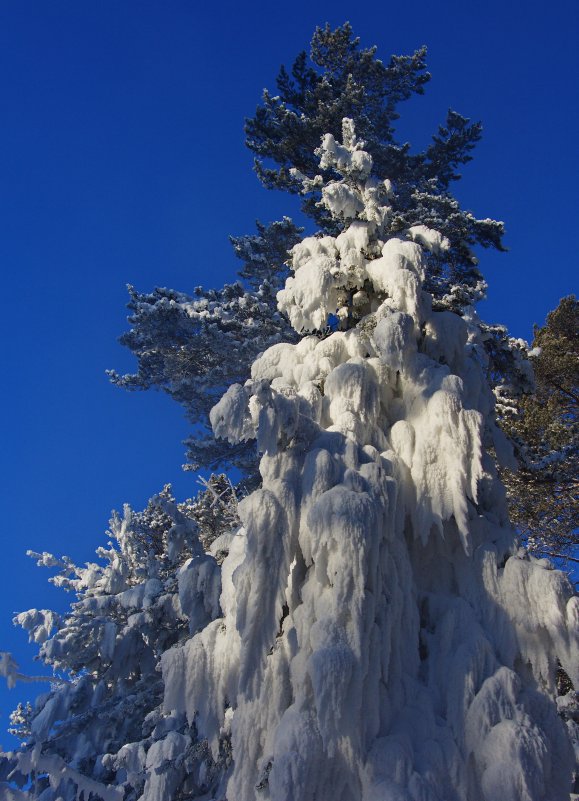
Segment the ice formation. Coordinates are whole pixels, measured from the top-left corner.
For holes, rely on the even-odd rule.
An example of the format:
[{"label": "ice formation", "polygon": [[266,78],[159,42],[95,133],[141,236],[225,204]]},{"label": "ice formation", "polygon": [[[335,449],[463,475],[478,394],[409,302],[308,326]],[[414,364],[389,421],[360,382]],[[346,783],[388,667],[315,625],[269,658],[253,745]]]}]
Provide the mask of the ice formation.
[{"label": "ice formation", "polygon": [[516,548],[490,449],[495,435],[492,398],[484,374],[484,355],[475,325],[453,313],[432,311],[431,297],[423,289],[425,249],[445,249],[445,240],[423,226],[386,237],[388,187],[370,177],[371,159],[356,141],[351,122],[345,121],[344,146],[326,136],[321,151],[322,162],[343,175],[327,187],[322,200],[335,216],[350,223],[339,237],[307,238],[293,249],[293,275],[277,298],[297,330],[321,330],[333,313],[347,329],[269,348],[254,363],[250,381],[230,388],[210,414],[216,435],[235,442],[255,436],[261,454],[262,487],[240,504],[241,523],[223,567],[222,615],[182,647],[164,654],[165,707],[186,713],[217,754],[222,738],[231,737],[232,763],[222,791],[230,801],[551,801],[568,798],[572,763],[570,743],[552,699],[557,659],[576,685],[579,678],[579,602],[565,576]]}]

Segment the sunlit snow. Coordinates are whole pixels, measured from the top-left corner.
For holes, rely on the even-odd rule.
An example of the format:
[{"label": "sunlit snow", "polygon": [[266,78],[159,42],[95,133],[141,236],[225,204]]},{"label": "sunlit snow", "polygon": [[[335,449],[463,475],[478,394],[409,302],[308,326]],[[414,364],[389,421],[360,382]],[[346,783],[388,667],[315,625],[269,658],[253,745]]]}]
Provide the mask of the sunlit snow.
[{"label": "sunlit snow", "polygon": [[[484,375],[485,355],[473,317],[432,310],[431,296],[423,290],[425,248],[435,251],[447,246],[441,236],[421,225],[382,240],[388,213],[386,188],[378,215],[370,158],[355,137],[351,121],[346,121],[343,145],[326,135],[320,153],[323,167],[333,166],[343,177],[324,188],[323,203],[339,219],[352,222],[339,237],[309,237],[293,249],[293,272],[278,300],[296,329],[315,332],[295,345],[277,344],[258,357],[246,386],[232,386],[211,413],[215,433],[234,442],[256,437],[261,454],[262,487],[244,500],[239,509],[243,524],[223,565],[222,615],[183,646],[164,653],[165,709],[185,712],[217,751],[221,736],[231,733],[233,763],[225,780],[229,801],[550,801],[568,798],[573,751],[552,699],[556,659],[579,686],[578,601],[565,577],[516,547],[489,447],[505,448],[493,419],[493,399]],[[330,315],[335,315],[345,329],[320,337]],[[358,294],[357,319],[350,316]]]}]

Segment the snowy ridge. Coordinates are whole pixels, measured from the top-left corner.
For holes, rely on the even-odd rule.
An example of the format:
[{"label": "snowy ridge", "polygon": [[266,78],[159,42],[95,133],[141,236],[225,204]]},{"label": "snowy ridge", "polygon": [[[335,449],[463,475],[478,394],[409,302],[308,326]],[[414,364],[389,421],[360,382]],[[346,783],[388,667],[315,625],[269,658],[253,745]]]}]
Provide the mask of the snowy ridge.
[{"label": "snowy ridge", "polygon": [[476,326],[452,313],[432,311],[431,297],[422,290],[424,248],[444,248],[443,238],[423,227],[387,236],[389,186],[370,178],[371,160],[356,140],[351,121],[345,121],[343,145],[326,136],[320,151],[323,167],[333,166],[342,177],[324,187],[322,203],[339,219],[352,222],[339,237],[307,238],[293,250],[293,274],[277,298],[296,329],[319,330],[335,314],[345,330],[270,347],[255,361],[249,382],[232,387],[210,413],[215,434],[236,443],[255,437],[261,454],[262,487],[240,504],[242,524],[222,568],[221,617],[180,647],[167,651],[162,658],[166,710],[183,711],[209,741],[215,756],[224,737],[231,740],[232,764],[221,785],[229,801],[548,801],[568,799],[573,757],[569,741],[552,699],[555,661],[577,682],[579,604],[564,576],[515,548],[505,509],[504,493],[486,449],[494,430],[492,397],[484,377],[482,349]]}]

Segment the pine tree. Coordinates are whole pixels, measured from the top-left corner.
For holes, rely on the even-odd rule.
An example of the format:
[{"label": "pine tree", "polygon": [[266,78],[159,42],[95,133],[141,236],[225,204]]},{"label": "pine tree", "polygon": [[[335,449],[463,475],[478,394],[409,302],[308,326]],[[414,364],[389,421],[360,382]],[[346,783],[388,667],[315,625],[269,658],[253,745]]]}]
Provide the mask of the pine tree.
[{"label": "pine tree", "polygon": [[[376,48],[363,49],[348,23],[336,29],[317,28],[312,39],[310,61],[304,51],[297,57],[290,74],[283,66],[278,77],[278,93],[274,96],[266,90],[254,117],[246,121],[247,146],[257,154],[256,171],[264,186],[304,194],[303,211],[317,222],[321,233],[336,235],[344,228],[344,219],[331,215],[321,201],[321,185],[338,176],[332,164],[320,165],[315,153],[324,134],[340,137],[344,116],[352,119],[378,174],[392,183],[392,214],[387,218],[390,234],[421,224],[440,232],[450,244],[446,249],[427,253],[425,286],[432,294],[435,307],[463,312],[483,297],[487,288],[473,252],[473,246],[502,248],[503,223],[479,218],[461,208],[451,191],[451,184],[460,178],[459,167],[468,162],[483,128],[451,110],[425,151],[413,154],[409,144],[397,142],[394,128],[401,102],[421,93],[430,78],[425,65],[425,47],[408,56],[393,56],[386,65],[376,57]],[[138,358],[137,372],[122,376],[111,370],[113,382],[128,389],[160,388],[184,406],[195,432],[186,440],[190,469],[205,465],[215,470],[234,466],[255,477],[256,456],[253,446],[216,443],[208,425],[208,411],[229,383],[247,379],[251,362],[258,353],[277,341],[295,341],[300,334],[276,308],[276,295],[285,283],[290,249],[298,242],[301,230],[287,217],[268,226],[257,223],[257,234],[231,239],[235,254],[245,263],[239,275],[246,282],[214,290],[196,289],[194,296],[159,288],[150,294],[130,290],[131,329],[119,340]],[[479,321],[489,355],[489,381],[513,383],[522,379],[518,362],[505,329]],[[279,167],[266,166],[271,160]]]},{"label": "pine tree", "polygon": [[[309,236],[292,250],[292,274],[277,299],[296,329],[313,332],[298,343],[274,344],[253,363],[251,380],[231,387],[210,413],[214,432],[236,443],[256,438],[262,485],[239,504],[241,525],[222,567],[221,615],[179,649],[169,649],[162,657],[166,707],[185,715],[218,756],[225,738],[231,748],[231,760],[215,796],[244,801],[391,799],[474,801],[567,801],[575,762],[568,734],[578,735],[572,714],[564,725],[555,706],[559,662],[575,687],[579,677],[579,604],[566,577],[517,547],[488,439],[501,436],[495,424],[493,395],[485,376],[486,354],[477,318],[432,308],[432,295],[424,289],[427,255],[450,247],[446,238],[420,224],[391,235],[389,221],[394,206],[391,183],[372,176],[372,158],[357,137],[352,120],[345,119],[342,141],[327,133],[318,151],[321,167],[332,167],[339,177],[318,184],[326,211],[344,224],[339,236]],[[316,333],[334,315],[342,328],[322,338]]]},{"label": "pine tree", "polygon": [[[333,31],[329,25],[315,30],[309,57],[302,51],[289,71],[283,66],[278,76],[276,94],[266,90],[253,118],[246,120],[247,145],[256,155],[256,171],[264,186],[302,193],[302,177],[312,178],[321,172],[314,153],[323,135],[330,133],[337,139],[341,136],[342,118],[351,118],[373,161],[376,174],[389,179],[394,186],[393,211],[390,221],[391,233],[420,223],[437,230],[448,239],[450,245],[446,252],[428,255],[427,285],[436,302],[445,307],[457,308],[481,297],[486,287],[471,248],[475,245],[502,249],[503,224],[489,219],[476,219],[470,212],[462,210],[450,190],[451,183],[460,178],[459,168],[472,159],[471,152],[481,137],[482,126],[451,110],[425,150],[414,154],[408,143],[397,141],[395,129],[399,105],[413,96],[423,94],[430,77],[426,69],[426,48],[422,47],[410,56],[392,56],[387,65],[377,58],[375,47],[363,49],[347,23]],[[341,225],[320,202],[319,192],[315,192],[304,200],[303,211],[316,220],[320,229],[332,234],[339,232]],[[329,165],[321,171],[324,181],[337,175]],[[271,160],[278,166],[273,168],[265,165]]]},{"label": "pine tree", "polygon": [[578,492],[579,458],[579,304],[574,295],[562,299],[558,307],[548,315],[544,327],[536,327],[531,353],[536,386],[535,393],[521,395],[505,408],[501,425],[515,442],[520,469],[515,473],[507,472],[503,476],[509,495],[511,520],[517,525],[530,548],[539,554],[575,560],[574,550],[579,542],[579,496]]},{"label": "pine tree", "polygon": [[[49,610],[31,609],[16,616],[14,622],[24,628],[39,647],[38,659],[54,671],[50,692],[38,697],[34,705],[19,706],[12,717],[12,732],[23,740],[22,751],[0,755],[0,793],[16,793],[13,784],[33,788],[14,797],[51,801],[93,797],[112,801],[159,798],[168,801],[207,793],[219,776],[226,753],[214,761],[206,744],[182,715],[166,714],[163,708],[164,685],[159,670],[162,654],[201,629],[219,614],[220,573],[218,565],[227,551],[227,538],[237,524],[235,498],[226,491],[223,480],[215,477],[197,498],[177,505],[168,487],[152,499],[143,512],[133,512],[127,505],[122,516],[115,514],[110,522],[110,545],[96,550],[100,561],[79,568],[67,557],[29,553],[39,564],[57,571],[51,582],[76,596],[67,614],[60,616]],[[2,671],[10,683],[23,678],[14,662],[5,653]],[[222,541],[216,545],[217,559],[209,552],[214,540],[206,525],[210,514]],[[207,550],[202,549],[199,535],[203,534]],[[12,788],[1,782],[10,776]]]}]

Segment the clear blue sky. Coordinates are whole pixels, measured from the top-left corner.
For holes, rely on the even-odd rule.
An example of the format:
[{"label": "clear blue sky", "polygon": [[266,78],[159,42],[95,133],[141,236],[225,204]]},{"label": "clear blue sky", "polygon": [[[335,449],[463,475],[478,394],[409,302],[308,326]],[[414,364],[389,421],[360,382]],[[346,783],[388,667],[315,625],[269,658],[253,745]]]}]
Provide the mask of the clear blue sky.
[{"label": "clear blue sky", "polygon": [[[138,508],[169,480],[181,498],[194,491],[194,476],[180,472],[187,426],[178,407],[162,395],[125,393],[107,384],[105,368],[131,369],[131,359],[115,341],[125,327],[126,282],[145,290],[159,284],[188,291],[198,284],[217,285],[233,277],[237,268],[226,235],[252,233],[255,217],[267,221],[296,212],[295,199],[263,191],[252,173],[252,156],[243,146],[243,118],[253,113],[264,86],[272,87],[278,70],[308,44],[316,24],[351,22],[364,45],[377,44],[382,58],[427,44],[432,75],[426,96],[402,107],[401,133],[421,147],[450,107],[485,124],[484,138],[456,191],[460,200],[477,214],[506,221],[508,254],[482,253],[481,266],[491,289],[482,313],[487,319],[507,323],[513,334],[528,338],[562,296],[576,290],[579,143],[579,6],[575,0],[462,2],[364,3],[223,3],[50,0],[17,0],[0,6],[0,261],[3,271],[4,301],[0,320],[3,344],[2,541],[0,612],[0,650],[12,650],[26,671],[35,671],[25,636],[11,626],[12,613],[36,606],[64,609],[67,598],[46,583],[47,575],[23,555],[27,548],[68,554],[79,562],[89,559],[103,541],[110,510],[127,501]],[[7,746],[8,711],[26,694],[17,688],[9,694],[0,686],[0,742]]]}]

